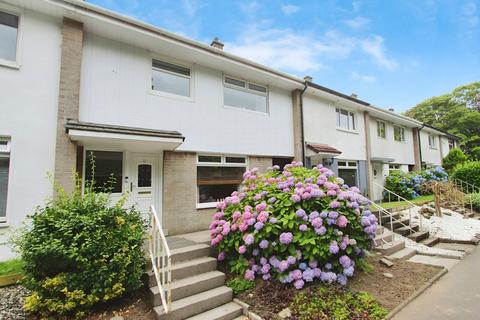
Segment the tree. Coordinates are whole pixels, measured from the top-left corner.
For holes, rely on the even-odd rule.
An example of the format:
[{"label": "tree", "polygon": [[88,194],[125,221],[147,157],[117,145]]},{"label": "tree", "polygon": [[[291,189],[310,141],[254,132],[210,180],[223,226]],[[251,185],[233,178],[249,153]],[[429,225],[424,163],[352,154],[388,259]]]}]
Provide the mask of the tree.
[{"label": "tree", "polygon": [[462,138],[460,146],[467,155],[474,159],[479,159],[480,153],[480,82],[474,82],[457,88],[450,93],[430,98],[407,110],[406,115],[432,126],[445,130]]},{"label": "tree", "polygon": [[458,164],[466,162],[468,159],[461,149],[457,148],[453,148],[447,155],[443,160],[443,166],[447,171],[447,172],[451,173],[452,171]]}]

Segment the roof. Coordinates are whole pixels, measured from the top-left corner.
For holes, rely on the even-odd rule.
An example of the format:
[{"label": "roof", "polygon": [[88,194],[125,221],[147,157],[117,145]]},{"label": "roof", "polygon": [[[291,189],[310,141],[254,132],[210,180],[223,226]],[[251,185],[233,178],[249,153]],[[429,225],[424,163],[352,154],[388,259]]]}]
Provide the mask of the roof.
[{"label": "roof", "polygon": [[339,92],[329,88],[320,85],[310,81],[307,81],[306,84],[310,87],[329,93],[337,96],[360,104],[366,106],[370,106],[371,104],[362,100],[356,98]]},{"label": "roof", "polygon": [[335,148],[331,146],[325,144],[313,143],[307,143],[306,146],[309,149],[317,153],[332,154],[341,154],[342,152]]},{"label": "roof", "polygon": [[149,129],[139,128],[114,125],[93,123],[87,122],[82,122],[74,120],[67,120],[65,127],[68,130],[91,131],[95,132],[114,133],[120,134],[135,135],[166,138],[173,138],[185,140],[185,137],[180,133],[176,131],[172,131]]},{"label": "roof", "polygon": [[434,130],[440,132],[444,134],[450,138],[454,139],[455,140],[461,140],[462,138],[456,135],[449,133],[449,132],[442,129],[437,128],[432,126],[425,123],[424,122],[424,126]]}]

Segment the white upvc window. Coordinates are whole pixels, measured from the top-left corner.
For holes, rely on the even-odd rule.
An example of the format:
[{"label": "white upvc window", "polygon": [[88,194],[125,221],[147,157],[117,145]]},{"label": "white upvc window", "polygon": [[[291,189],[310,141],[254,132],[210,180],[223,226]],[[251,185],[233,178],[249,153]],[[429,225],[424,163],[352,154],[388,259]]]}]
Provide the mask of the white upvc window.
[{"label": "white upvc window", "polygon": [[19,64],[19,48],[20,22],[21,18],[18,10],[14,8],[7,10],[3,8],[11,8],[2,5],[0,8],[0,65],[5,65],[3,66],[18,68]]},{"label": "white upvc window", "polygon": [[0,137],[0,225],[7,222],[6,211],[7,207],[8,187],[10,163],[10,139]]},{"label": "white upvc window", "polygon": [[394,140],[400,142],[405,142],[405,129],[402,127],[395,125],[393,126],[394,130]]},{"label": "white upvc window", "polygon": [[224,76],[223,86],[224,98],[224,105],[226,106],[245,109],[263,113],[268,113],[268,88],[264,86],[228,76]]},{"label": "white upvc window", "polygon": [[157,59],[152,59],[152,81],[151,86],[152,90],[169,94],[186,97],[191,97],[191,75],[192,73],[191,68],[184,66]]},{"label": "white upvc window", "polygon": [[377,137],[385,139],[386,137],[386,123],[382,121],[378,120],[377,121]]},{"label": "white upvc window", "polygon": [[353,112],[339,108],[336,108],[336,122],[337,128],[343,129],[345,130],[354,131],[356,130],[356,126],[355,115]]},{"label": "white upvc window", "polygon": [[247,160],[246,156],[201,154],[197,156],[197,208],[211,208],[228,196],[230,196],[232,192],[237,191],[243,179],[243,175],[247,167]]},{"label": "white upvc window", "polygon": [[353,161],[342,160],[338,161],[338,176],[343,179],[345,184],[351,187],[353,186],[357,186],[358,184],[358,174],[357,161]]},{"label": "white upvc window", "polygon": [[389,172],[396,171],[401,171],[401,165],[399,164],[389,164]]},{"label": "white upvc window", "polygon": [[428,137],[429,145],[430,148],[435,149],[437,148],[437,137],[434,135],[430,134]]}]

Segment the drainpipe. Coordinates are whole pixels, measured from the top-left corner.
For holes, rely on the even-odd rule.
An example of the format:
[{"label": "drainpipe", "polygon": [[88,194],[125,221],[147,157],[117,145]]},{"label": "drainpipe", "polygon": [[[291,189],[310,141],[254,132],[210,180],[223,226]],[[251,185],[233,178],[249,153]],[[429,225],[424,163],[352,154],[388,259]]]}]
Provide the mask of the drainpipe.
[{"label": "drainpipe", "polygon": [[305,80],[304,85],[304,87],[300,94],[300,112],[301,132],[302,152],[302,161],[305,166],[306,164],[306,157],[305,142],[304,125],[304,121],[303,102],[303,95],[307,89],[308,87],[308,80]]},{"label": "drainpipe", "polygon": [[423,161],[422,156],[421,137],[421,131],[425,126],[425,125],[423,122],[422,125],[419,129],[418,132],[418,139],[419,149],[420,165],[420,170],[422,169],[422,165]]}]

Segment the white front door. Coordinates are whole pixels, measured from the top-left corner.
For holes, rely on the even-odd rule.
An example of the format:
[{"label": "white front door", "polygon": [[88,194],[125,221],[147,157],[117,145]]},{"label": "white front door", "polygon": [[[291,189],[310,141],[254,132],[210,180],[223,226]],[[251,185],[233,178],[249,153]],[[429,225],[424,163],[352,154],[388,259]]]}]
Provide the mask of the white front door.
[{"label": "white front door", "polygon": [[383,186],[384,181],[383,172],[383,163],[378,162],[374,162],[372,163],[373,175],[373,181],[374,183],[372,187],[373,187],[373,199],[371,200],[377,201],[382,199],[383,189],[379,186]]},{"label": "white front door", "polygon": [[131,155],[129,169],[130,173],[128,184],[128,188],[130,193],[129,196],[130,203],[134,205],[144,214],[148,212],[150,205],[155,204],[156,186],[156,157],[152,154],[137,154],[135,153]]}]

